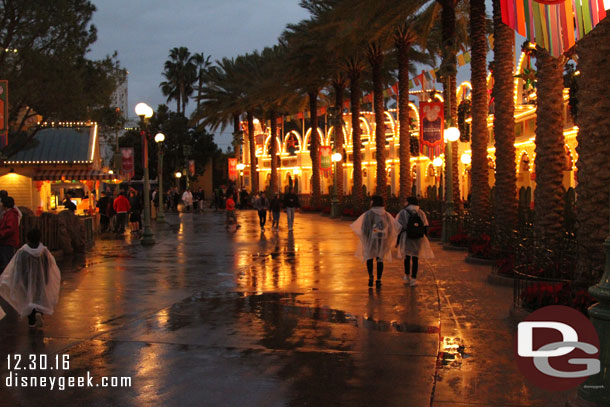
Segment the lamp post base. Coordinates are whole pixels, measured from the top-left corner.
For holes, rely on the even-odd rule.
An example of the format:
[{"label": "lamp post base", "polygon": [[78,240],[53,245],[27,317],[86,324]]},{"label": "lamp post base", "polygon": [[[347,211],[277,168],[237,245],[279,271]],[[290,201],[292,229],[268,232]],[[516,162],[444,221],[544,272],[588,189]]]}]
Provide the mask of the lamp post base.
[{"label": "lamp post base", "polygon": [[331,201],[331,217],[333,218],[337,218],[340,216],[339,209],[339,200],[335,198],[334,197]]},{"label": "lamp post base", "polygon": [[147,228],[145,228],[140,243],[145,246],[154,245],[155,241],[154,236],[151,230]]}]

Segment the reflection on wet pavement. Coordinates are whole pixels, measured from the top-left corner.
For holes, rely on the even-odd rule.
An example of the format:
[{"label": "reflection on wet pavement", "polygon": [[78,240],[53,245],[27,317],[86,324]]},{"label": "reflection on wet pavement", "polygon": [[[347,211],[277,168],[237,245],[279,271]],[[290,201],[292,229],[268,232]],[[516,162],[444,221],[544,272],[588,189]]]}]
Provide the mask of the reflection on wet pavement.
[{"label": "reflection on wet pavement", "polygon": [[487,270],[464,264],[457,253],[436,252],[444,256],[421,265],[420,286],[413,288],[403,285],[401,262],[387,264],[382,289],[368,289],[365,267],[353,255],[357,242],[346,223],[315,215],[298,214],[294,234],[283,230],[261,234],[255,212],[238,213],[243,227],[233,234],[224,230],[224,213],[168,215],[168,224],[155,227],[156,246],[148,248],[130,240],[99,239],[93,252],[79,258],[66,258],[60,265],[63,275],[61,297],[55,315],[47,317],[44,330],[32,331],[11,312],[0,323],[0,357],[10,353],[70,354],[70,371],[37,372],[41,375],[76,376],[90,371],[93,376],[130,376],[134,386],[120,389],[72,389],[60,392],[43,389],[0,389],[0,399],[11,405],[145,405],[175,406],[254,405],[370,405],[407,406],[450,405],[457,400],[475,405],[495,404],[542,405],[551,396],[529,388],[510,361],[511,326],[506,317],[511,292],[485,285]]}]

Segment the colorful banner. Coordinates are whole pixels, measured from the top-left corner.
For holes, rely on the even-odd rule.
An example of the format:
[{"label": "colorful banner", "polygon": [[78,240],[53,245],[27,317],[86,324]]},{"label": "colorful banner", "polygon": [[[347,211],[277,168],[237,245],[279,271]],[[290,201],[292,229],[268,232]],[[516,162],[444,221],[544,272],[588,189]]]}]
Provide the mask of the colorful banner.
[{"label": "colorful banner", "polygon": [[130,147],[125,147],[120,149],[122,158],[121,175],[123,178],[128,180],[132,178],[135,174],[134,155],[134,148]]},{"label": "colorful banner", "polygon": [[548,50],[552,56],[557,57],[561,55],[573,46],[596,26],[600,21],[606,17],[606,12],[604,2],[599,0],[501,0],[502,21],[530,41]]},{"label": "colorful banner", "polygon": [[188,168],[190,176],[195,176],[196,172],[195,160],[189,160],[188,163]]},{"label": "colorful banner", "polygon": [[443,138],[444,120],[443,102],[420,102],[419,108],[420,112],[420,151],[432,159],[435,157],[440,155],[444,142]]},{"label": "colorful banner", "polygon": [[235,158],[228,158],[228,172],[229,180],[234,181],[236,181],[238,178],[237,163],[237,159]]},{"label": "colorful banner", "polygon": [[8,80],[0,80],[0,149],[4,148],[8,143]]},{"label": "colorful banner", "polygon": [[332,148],[329,146],[320,146],[319,148],[320,162],[320,170],[325,171],[330,170],[332,167]]}]

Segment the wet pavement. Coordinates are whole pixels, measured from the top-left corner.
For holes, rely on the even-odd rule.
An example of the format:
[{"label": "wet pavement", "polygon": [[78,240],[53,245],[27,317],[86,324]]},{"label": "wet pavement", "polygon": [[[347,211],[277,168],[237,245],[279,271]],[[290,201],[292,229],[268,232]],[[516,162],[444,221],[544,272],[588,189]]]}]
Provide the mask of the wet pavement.
[{"label": "wet pavement", "polygon": [[[167,224],[155,226],[155,246],[143,247],[126,235],[125,240],[100,239],[86,256],[62,260],[62,291],[55,315],[46,317],[43,330],[32,330],[2,301],[7,317],[0,322],[0,351],[1,363],[0,406],[336,406],[561,406],[571,393],[549,393],[530,386],[520,374],[512,357],[514,324],[508,317],[513,288],[488,285],[489,267],[466,264],[463,252],[443,251],[437,243],[432,245],[438,258],[420,262],[419,286],[404,286],[400,260],[386,265],[381,289],[370,289],[364,264],[353,256],[357,241],[346,222],[317,215],[297,214],[294,233],[287,232],[284,213],[280,231],[260,233],[255,211],[237,213],[243,227],[233,234],[224,230],[224,213],[167,215]],[[116,388],[102,387],[54,389],[6,387],[6,379],[18,376],[50,376],[56,380],[87,375],[87,371],[98,383],[101,377],[131,377],[131,387]],[[41,370],[42,357],[35,357],[36,369],[8,370],[8,362],[22,356],[21,367],[27,367],[29,355],[48,355],[48,367]],[[62,369],[62,355],[69,355],[69,369]]]}]

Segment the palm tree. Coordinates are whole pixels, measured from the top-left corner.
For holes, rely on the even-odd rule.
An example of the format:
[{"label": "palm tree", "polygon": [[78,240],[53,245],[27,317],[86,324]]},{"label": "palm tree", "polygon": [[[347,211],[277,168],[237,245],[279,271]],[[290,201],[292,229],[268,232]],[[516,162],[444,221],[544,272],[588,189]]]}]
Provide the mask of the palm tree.
[{"label": "palm tree", "polygon": [[[334,91],[335,99],[333,118],[334,134],[334,147],[337,152],[343,154],[344,144],[344,136],[343,109],[344,91],[346,86],[347,80],[344,74],[338,71],[332,79],[332,86]],[[337,199],[341,202],[343,198],[344,189],[343,182],[343,166],[346,157],[344,156],[342,160],[336,163],[335,171],[337,171],[335,188]]]},{"label": "palm tree", "polygon": [[193,84],[196,79],[196,66],[192,56],[187,47],[175,47],[170,50],[169,59],[165,62],[164,67],[163,76],[167,79],[160,86],[164,95],[168,97],[168,102],[175,99],[177,104],[177,112],[184,114],[186,105],[189,97],[193,91]]},{"label": "palm tree", "polygon": [[563,73],[565,62],[565,57],[553,58],[546,49],[536,47],[537,83],[536,140],[535,156],[536,178],[534,227],[537,236],[546,240],[553,245],[562,235],[563,211],[563,172],[565,165],[565,141],[563,133]]},{"label": "palm tree", "polygon": [[608,162],[610,146],[606,139],[610,133],[609,98],[610,71],[606,67],[607,56],[610,55],[610,19],[606,18],[600,22],[588,35],[577,44],[576,51],[579,57],[578,68],[581,73],[579,77],[577,95],[579,108],[576,118],[576,123],[579,127],[577,153],[578,183],[576,187],[578,220],[577,241],[585,250],[585,255],[579,259],[579,272],[586,279],[598,279],[604,271],[604,253],[601,246],[608,234],[608,186],[610,182],[610,169]]},{"label": "palm tree", "polygon": [[360,102],[362,94],[361,87],[361,75],[364,68],[364,61],[357,55],[347,58],[345,62],[350,89],[350,100],[353,155],[353,194],[356,205],[361,206],[364,202],[362,168],[362,147],[360,121]]},{"label": "palm tree", "polygon": [[496,152],[495,210],[496,224],[499,231],[504,235],[513,229],[517,222],[518,210],[516,175],[515,163],[516,159],[515,147],[514,95],[513,69],[514,63],[513,45],[514,34],[513,30],[502,22],[500,0],[493,0],[494,42],[493,78],[494,82],[493,90],[494,104],[494,132]]},{"label": "palm tree", "polygon": [[487,64],[486,60],[487,50],[485,0],[470,0],[470,29],[471,51],[472,56],[471,65],[472,101],[472,136],[471,140],[472,156],[472,215],[477,220],[487,220],[489,216],[489,190],[487,154],[488,138],[487,122],[488,110],[488,102],[486,72]]},{"label": "palm tree", "polygon": [[197,90],[197,110],[199,110],[202,90],[203,84],[205,78],[205,74],[207,70],[211,65],[210,56],[205,57],[203,53],[197,53],[193,55],[193,61],[196,66],[196,79],[198,83]]}]

